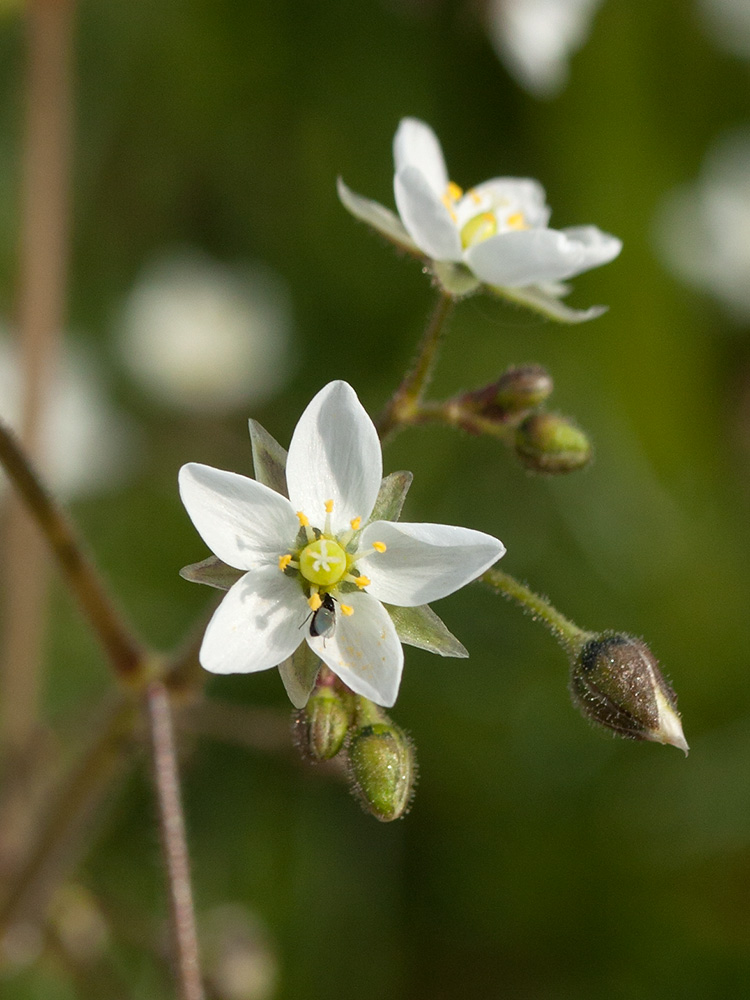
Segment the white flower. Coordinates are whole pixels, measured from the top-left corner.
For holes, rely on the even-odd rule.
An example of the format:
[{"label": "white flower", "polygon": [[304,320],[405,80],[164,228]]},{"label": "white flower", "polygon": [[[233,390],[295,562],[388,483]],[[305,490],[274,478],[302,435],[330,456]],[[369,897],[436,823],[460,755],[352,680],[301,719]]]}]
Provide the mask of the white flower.
[{"label": "white flower", "polygon": [[750,58],[750,3],[746,0],[699,0],[698,6],[708,29],[721,47],[739,57]]},{"label": "white flower", "polygon": [[700,178],[693,184],[677,189],[667,199],[657,220],[656,235],[666,261],[678,275],[688,282],[713,294],[741,322],[750,318],[750,132],[738,131],[724,136],[709,153]]},{"label": "white flower", "polygon": [[259,403],[272,397],[291,374],[290,341],[292,323],[289,291],[279,274],[259,265],[231,268],[190,249],[160,256],[144,270],[126,301],[120,324],[120,351],[133,376],[154,397],[167,406],[220,414],[251,402]]},{"label": "white flower", "polygon": [[200,655],[202,666],[214,673],[254,672],[278,666],[304,642],[353,691],[387,707],[396,701],[403,663],[403,652],[394,622],[382,602],[411,609],[451,593],[475,578],[505,553],[501,542],[485,533],[453,526],[369,521],[381,487],[382,457],[377,432],[350,385],[336,380],[317,393],[299,420],[290,445],[286,471],[289,499],[255,480],[193,463],[180,470],[180,493],[190,517],[206,544],[223,562],[244,573],[226,595],[207,628]]},{"label": "white flower", "polygon": [[582,47],[588,36],[592,19],[602,0],[491,0],[488,9],[488,26],[490,38],[500,58],[517,81],[535,96],[550,97],[559,92],[567,83],[570,55]]},{"label": "white flower", "polygon": [[615,258],[623,247],[620,240],[590,225],[557,230],[548,227],[550,213],[541,184],[531,179],[496,178],[464,191],[449,178],[440,144],[433,130],[422,121],[406,117],[400,124],[393,143],[395,166],[394,191],[400,219],[378,204],[354,194],[339,180],[339,195],[346,208],[398,244],[431,260],[436,275],[450,293],[464,294],[484,283],[489,289],[563,320],[578,321],[601,314],[601,308],[577,314],[557,315],[566,310],[555,301],[567,290],[555,284]]}]

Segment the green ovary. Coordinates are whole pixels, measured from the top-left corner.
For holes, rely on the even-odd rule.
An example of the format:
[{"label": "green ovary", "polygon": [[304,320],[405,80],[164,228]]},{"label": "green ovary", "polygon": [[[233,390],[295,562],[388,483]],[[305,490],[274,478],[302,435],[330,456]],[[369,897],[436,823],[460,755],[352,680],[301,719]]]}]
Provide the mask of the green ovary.
[{"label": "green ovary", "polygon": [[340,581],[347,571],[347,559],[345,551],[337,542],[326,538],[320,538],[306,546],[301,552],[299,558],[299,566],[301,575],[312,584],[323,587],[328,587]]},{"label": "green ovary", "polygon": [[470,219],[462,228],[460,234],[462,245],[464,249],[483,241],[496,234],[498,229],[497,221],[493,213],[489,212],[483,212]]}]

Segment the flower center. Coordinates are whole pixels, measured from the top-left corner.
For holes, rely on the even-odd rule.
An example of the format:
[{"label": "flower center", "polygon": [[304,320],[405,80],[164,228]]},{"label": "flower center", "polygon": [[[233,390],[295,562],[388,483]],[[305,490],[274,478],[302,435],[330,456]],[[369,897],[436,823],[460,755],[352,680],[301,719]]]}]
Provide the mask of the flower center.
[{"label": "flower center", "polygon": [[329,587],[339,582],[347,572],[347,559],[345,551],[336,541],[322,537],[304,547],[299,556],[299,571],[305,579],[318,586]]},{"label": "flower center", "polygon": [[471,218],[462,228],[460,232],[461,243],[464,249],[483,241],[496,234],[498,230],[497,220],[493,212],[483,212]]}]

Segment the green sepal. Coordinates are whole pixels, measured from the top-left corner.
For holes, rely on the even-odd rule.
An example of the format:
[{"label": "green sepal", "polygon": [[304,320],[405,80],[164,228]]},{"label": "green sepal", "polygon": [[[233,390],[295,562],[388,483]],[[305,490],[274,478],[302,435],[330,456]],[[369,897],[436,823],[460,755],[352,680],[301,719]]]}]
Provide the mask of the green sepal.
[{"label": "green sepal", "polygon": [[413,474],[408,471],[394,472],[383,478],[379,492],[369,521],[397,521],[400,515],[409,489],[413,479]]},{"label": "green sepal", "polygon": [[447,628],[443,622],[428,605],[412,607],[403,607],[383,604],[389,614],[401,642],[446,657],[466,658],[470,655],[463,645]]},{"label": "green sepal", "polygon": [[288,452],[256,421],[250,418],[249,424],[254,470],[256,480],[288,498],[285,470]]},{"label": "green sepal", "polygon": [[607,306],[593,306],[584,310],[573,309],[562,302],[560,296],[568,291],[567,286],[557,284],[548,286],[529,286],[518,288],[495,286],[486,284],[482,287],[491,294],[510,303],[529,309],[547,319],[566,324],[577,324],[597,318],[607,311]]},{"label": "green sepal", "polygon": [[411,238],[397,215],[377,202],[355,193],[338,177],[337,182],[337,189],[339,198],[343,205],[354,217],[370,226],[398,248],[419,257],[425,256]]},{"label": "green sepal", "polygon": [[481,284],[479,280],[465,265],[449,261],[431,261],[430,266],[432,273],[444,292],[454,298],[461,298],[466,297],[480,290]]},{"label": "green sepal", "polygon": [[203,584],[224,591],[228,590],[244,575],[245,571],[239,570],[226,564],[213,555],[199,562],[188,565],[179,570],[179,575],[188,581]]},{"label": "green sepal", "polygon": [[320,667],[321,661],[310,648],[304,638],[300,645],[291,656],[280,664],[278,669],[287,694],[294,707],[300,709],[305,707],[314,688]]}]

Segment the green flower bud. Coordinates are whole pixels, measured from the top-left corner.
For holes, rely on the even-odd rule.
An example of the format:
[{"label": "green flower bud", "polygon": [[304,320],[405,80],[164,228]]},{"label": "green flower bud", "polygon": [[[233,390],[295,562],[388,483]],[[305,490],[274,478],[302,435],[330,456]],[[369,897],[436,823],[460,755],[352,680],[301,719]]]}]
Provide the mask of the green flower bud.
[{"label": "green flower bud", "polygon": [[383,721],[365,724],[355,732],[351,739],[348,750],[350,777],[354,794],[358,797],[364,809],[383,822],[389,822],[402,816],[407,810],[412,798],[416,776],[416,762],[413,744],[403,731],[382,713]]},{"label": "green flower bud", "polygon": [[337,690],[335,686],[326,683],[318,686],[311,695],[306,706],[297,714],[295,722],[295,732],[297,743],[303,755],[314,761],[322,761],[331,759],[339,753],[342,747],[352,720],[352,698]]},{"label": "green flower bud", "polygon": [[533,364],[508,369],[494,385],[494,403],[504,411],[512,413],[534,409],[547,399],[553,391],[553,379],[542,366]]},{"label": "green flower bud", "polygon": [[574,471],[583,467],[589,462],[592,456],[592,447],[586,435],[568,418],[554,414],[541,413],[532,415],[525,419],[517,429],[515,441],[515,452],[520,461],[529,469],[543,474],[559,474]]},{"label": "green flower bud", "polygon": [[643,640],[621,633],[605,633],[594,637],[584,645],[572,666],[570,685],[572,699],[584,716],[626,738],[653,741],[672,745],[687,753],[689,749],[685,739],[679,714],[676,708],[676,695],[662,674],[654,656]]}]

